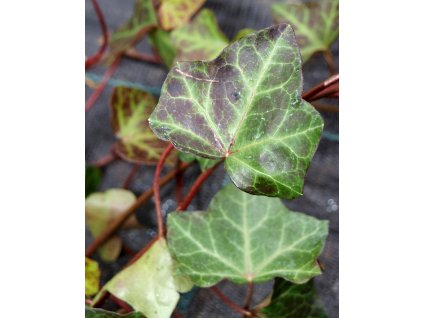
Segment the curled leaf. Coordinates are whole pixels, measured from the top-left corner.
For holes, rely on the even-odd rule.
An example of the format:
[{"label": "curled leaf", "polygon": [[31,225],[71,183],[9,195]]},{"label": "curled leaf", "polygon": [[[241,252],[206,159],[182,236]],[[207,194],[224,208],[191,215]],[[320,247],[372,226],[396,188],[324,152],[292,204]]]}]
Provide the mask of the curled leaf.
[{"label": "curled leaf", "polygon": [[[110,189],[103,193],[98,192],[94,193],[87,197],[85,201],[86,223],[94,238],[101,234],[104,229],[119,215],[128,209],[136,200],[135,195],[130,191],[122,189]],[[99,252],[102,259],[110,262],[115,260],[120,254],[122,243],[119,237],[115,235],[111,238],[99,248]],[[137,226],[137,222],[135,216],[133,216],[125,223],[124,227],[133,227]]]},{"label": "curled leaf", "polygon": [[[128,161],[143,164],[157,164],[162,153],[169,144],[162,141],[157,138],[148,125],[148,119],[157,103],[157,99],[149,93],[134,88],[126,87],[115,87],[111,98],[112,116],[112,129],[116,136],[119,140],[115,148],[120,157]],[[168,164],[174,162],[176,156],[173,152],[167,161]]]},{"label": "curled leaf", "polygon": [[210,204],[208,211],[176,213],[168,214],[168,241],[170,250],[177,260],[177,267],[180,274],[189,276],[195,284],[201,287],[209,287],[224,279],[228,279],[236,283],[259,282],[264,282],[278,276],[295,283],[304,283],[321,272],[316,260],[323,248],[328,231],[328,222],[319,220],[301,213],[290,211],[276,198],[253,196],[239,190],[234,185],[228,185],[218,192]]},{"label": "curled leaf", "polygon": [[87,257],[85,257],[85,295],[90,296],[95,295],[99,290],[100,271],[99,266],[97,262]]},{"label": "curled leaf", "polygon": [[177,62],[168,75],[163,87],[159,102],[149,119],[150,126],[159,138],[170,141],[180,151],[211,159],[226,158],[225,167],[232,180],[238,188],[253,194],[291,198],[301,195],[306,171],[317,147],[323,128],[323,120],[314,107],[301,98],[303,87],[300,55],[293,31],[289,25],[281,24],[257,32],[244,37],[225,48],[214,61]]},{"label": "curled leaf", "polygon": [[178,276],[174,274],[174,262],[168,250],[165,239],[158,240],[135,262],[112,278],[103,288],[94,301],[95,304],[103,293],[107,291],[131,305],[135,310],[140,312],[148,318],[169,318],[177,304],[180,296],[178,292],[188,292],[193,286],[189,278],[182,276]]},{"label": "curled leaf", "polygon": [[331,45],[336,39],[339,33],[339,0],[322,0],[318,2],[311,1],[305,2],[298,0],[287,3],[274,3],[272,6],[272,13],[275,23],[288,23],[292,25],[296,33],[297,40],[301,48],[301,53],[304,63],[316,52],[329,50]]}]

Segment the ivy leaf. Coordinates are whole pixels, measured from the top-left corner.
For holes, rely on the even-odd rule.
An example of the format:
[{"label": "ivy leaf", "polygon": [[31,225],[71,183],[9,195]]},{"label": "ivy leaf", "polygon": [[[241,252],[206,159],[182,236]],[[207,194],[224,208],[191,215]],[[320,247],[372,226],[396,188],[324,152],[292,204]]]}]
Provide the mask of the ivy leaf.
[{"label": "ivy leaf", "polygon": [[167,219],[168,229],[168,241],[171,252],[178,261],[177,265],[180,274],[189,276],[195,284],[201,287],[209,287],[224,279],[228,279],[236,283],[257,282],[264,282],[270,280],[274,277],[282,277],[295,283],[303,283],[321,272],[316,260],[322,250],[328,231],[328,223],[300,213],[290,211],[276,198],[253,196],[238,190],[235,186],[229,184],[216,194],[210,205],[208,211],[176,213],[169,214]]},{"label": "ivy leaf", "polygon": [[[158,139],[151,130],[148,125],[148,119],[154,108],[157,103],[157,99],[152,95],[148,93],[134,88],[126,87],[115,87],[111,98],[112,118],[112,129],[116,136],[119,140],[115,148],[117,152],[123,159],[140,164],[157,164],[163,151],[164,151],[169,144]],[[177,155],[173,154],[168,158],[167,163],[171,163],[175,161]]]},{"label": "ivy leaf", "polygon": [[185,153],[179,152],[178,154],[179,158],[182,162],[186,162],[189,163],[194,161],[195,160],[197,161],[200,167],[201,171],[205,171],[211,168],[219,162],[219,160],[216,160],[203,158]]},{"label": "ivy leaf", "polygon": [[290,23],[294,28],[301,51],[302,56],[304,63],[316,52],[329,50],[331,45],[336,39],[339,33],[339,27],[338,23],[339,17],[339,0],[323,0],[319,2],[307,2],[295,1],[292,3],[276,3],[272,4],[272,12],[273,18],[276,23]]},{"label": "ivy leaf", "polygon": [[192,22],[182,27],[171,32],[171,39],[176,49],[176,61],[182,61],[210,60],[214,58],[227,46],[229,42],[225,35],[220,30],[215,15],[211,10],[203,9],[193,20]]},{"label": "ivy leaf", "polygon": [[144,255],[131,265],[123,270],[115,276],[105,285],[94,301],[95,304],[100,298],[102,294],[107,291],[131,305],[135,310],[140,312],[149,318],[169,318],[177,304],[180,296],[178,292],[187,292],[193,287],[192,283],[188,277],[174,275],[174,263],[168,250],[166,240],[162,238],[153,243]]},{"label": "ivy leaf", "polygon": [[99,291],[100,277],[100,271],[99,266],[97,262],[87,257],[85,257],[85,295],[90,296],[94,295]]},{"label": "ivy leaf", "polygon": [[232,42],[234,42],[252,33],[256,32],[256,30],[249,28],[245,28],[238,31],[238,32],[233,39]]},{"label": "ivy leaf", "polygon": [[85,197],[86,197],[97,190],[101,180],[101,170],[97,167],[85,165]]},{"label": "ivy leaf", "polygon": [[259,317],[268,318],[319,318],[317,317],[325,318],[326,315],[322,309],[318,307],[315,300],[316,296],[312,280],[304,284],[294,284],[280,278],[276,278],[274,285],[270,304],[266,307],[259,310]]},{"label": "ivy leaf", "polygon": [[167,30],[178,28],[182,26],[187,23],[193,14],[204,4],[206,0],[162,0],[158,11],[158,15],[162,29]]},{"label": "ivy leaf", "polygon": [[136,0],[132,17],[115,32],[112,35],[110,41],[110,51],[106,61],[109,65],[114,61],[116,57],[135,45],[142,37],[155,27],[157,26],[157,19],[152,0]]},{"label": "ivy leaf", "polygon": [[136,312],[132,312],[125,315],[121,315],[116,313],[104,310],[99,308],[95,308],[85,307],[85,318],[141,318],[145,317],[140,314],[142,313]]},{"label": "ivy leaf", "polygon": [[[97,237],[117,216],[127,210],[136,200],[135,195],[130,191],[122,189],[110,189],[103,193],[99,192],[94,193],[87,197],[85,201],[86,223],[93,237]],[[113,262],[119,255],[122,247],[122,243],[119,237],[116,235],[113,236],[99,248],[99,253],[102,259],[107,262]],[[137,226],[137,221],[134,215],[123,225],[127,228]]]},{"label": "ivy leaf", "polygon": [[225,167],[229,175],[238,188],[253,194],[291,198],[301,195],[306,171],[319,142],[323,127],[323,120],[313,106],[300,98],[303,88],[300,54],[293,31],[289,25],[280,24],[246,36],[225,48],[215,60],[208,62],[177,62],[168,75],[163,87],[159,102],[149,119],[150,126],[159,138],[170,141],[180,151],[211,159],[226,158]]},{"label": "ivy leaf", "polygon": [[156,29],[149,33],[148,37],[151,44],[154,47],[166,66],[169,68],[171,67],[175,58],[176,53],[176,49],[173,44],[170,35],[170,33],[160,29]]}]

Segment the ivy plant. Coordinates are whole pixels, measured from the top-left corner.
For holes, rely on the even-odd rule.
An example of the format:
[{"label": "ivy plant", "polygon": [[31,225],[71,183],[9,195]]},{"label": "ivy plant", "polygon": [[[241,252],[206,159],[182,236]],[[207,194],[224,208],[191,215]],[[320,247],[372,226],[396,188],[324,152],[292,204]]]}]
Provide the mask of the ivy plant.
[{"label": "ivy plant", "polygon": [[[227,37],[222,31],[212,10],[202,8],[205,0],[136,0],[131,18],[113,33],[107,45],[109,49],[103,60],[109,67],[107,74],[113,73],[122,58],[129,57],[145,62],[164,65],[167,75],[159,94],[133,87],[119,86],[114,88],[110,97],[111,130],[116,138],[107,157],[86,165],[86,197],[85,202],[86,224],[94,239],[86,249],[85,318],[161,318],[180,317],[183,300],[190,299],[198,288],[207,288],[244,317],[277,318],[326,318],[313,286],[313,278],[323,273],[319,262],[329,230],[328,221],[288,209],[280,199],[293,199],[302,195],[307,171],[321,138],[324,125],[323,119],[314,101],[323,97],[336,98],[339,76],[331,77],[304,93],[302,63],[318,52],[328,52],[338,33],[338,0],[323,0],[318,4],[278,3],[271,6],[275,24],[258,31],[248,28],[237,30],[235,37]],[[118,230],[138,226],[134,212],[154,195],[157,229],[151,241],[138,251],[132,251],[121,239]],[[201,211],[187,210],[203,183],[218,169],[228,176],[226,184],[218,187],[207,209]],[[98,192],[107,166],[115,160],[122,160],[133,166],[122,187],[117,187]],[[160,188],[172,180],[176,180],[177,208],[166,215],[161,209]],[[143,170],[155,166],[152,187],[137,197],[130,187],[141,166]],[[225,280],[233,284],[247,286],[247,296],[243,306],[237,304],[219,290],[218,284]],[[120,270],[104,284],[99,282],[104,264],[116,261],[123,254],[132,255],[126,265],[114,263]],[[273,291],[258,304],[253,305],[254,283],[273,282]],[[197,163],[201,172],[186,192],[183,188],[184,171]],[[135,51],[136,44],[146,37],[152,47],[152,56]],[[104,54],[101,50],[85,64],[90,66]],[[107,77],[95,92],[98,96],[106,83]],[[161,173],[166,165],[169,171],[161,178]],[[111,312],[110,302],[120,309]]]}]

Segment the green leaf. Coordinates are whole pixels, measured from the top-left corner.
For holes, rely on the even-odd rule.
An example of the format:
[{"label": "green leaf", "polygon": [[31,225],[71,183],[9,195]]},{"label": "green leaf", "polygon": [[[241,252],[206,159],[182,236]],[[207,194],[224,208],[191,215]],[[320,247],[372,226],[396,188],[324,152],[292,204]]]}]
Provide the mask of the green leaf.
[{"label": "green leaf", "polygon": [[125,315],[121,315],[116,313],[104,310],[99,308],[95,308],[85,307],[85,318],[141,318],[145,317],[141,315],[141,313],[136,312],[132,312]]},{"label": "green leaf", "polygon": [[87,257],[85,257],[85,295],[90,296],[95,295],[99,290],[100,271],[99,266],[97,262]]},{"label": "green leaf", "polygon": [[[102,193],[100,192],[94,193],[87,197],[85,201],[86,223],[94,238],[101,234],[104,229],[119,215],[127,210],[136,200],[135,195],[130,191],[122,189],[111,189]],[[99,248],[99,254],[104,261],[111,262],[115,260],[120,254],[122,243],[119,237],[116,235],[113,236]],[[124,225],[126,228],[137,226],[136,216],[132,216]]]},{"label": "green leaf", "polygon": [[160,29],[156,29],[148,34],[150,44],[154,47],[166,66],[169,68],[172,66],[176,54],[176,50],[174,46],[170,37],[170,33]]},{"label": "green leaf", "polygon": [[148,318],[169,318],[177,304],[180,296],[178,292],[187,292],[193,287],[192,283],[187,277],[174,275],[174,262],[169,252],[165,239],[162,238],[153,243],[144,255],[131,265],[123,270],[115,276],[105,285],[94,301],[95,304],[106,290],[131,305],[135,310],[141,312]]},{"label": "green leaf", "polygon": [[192,162],[195,160],[197,161],[200,167],[201,171],[205,171],[211,168],[219,162],[219,160],[207,159],[181,152],[179,152],[178,155],[180,160],[187,163]]},{"label": "green leaf", "polygon": [[245,28],[238,31],[238,32],[233,39],[232,42],[235,42],[240,39],[252,33],[256,32],[256,30],[249,28]]},{"label": "green leaf", "polygon": [[101,179],[101,170],[97,167],[85,165],[85,197],[86,197],[97,190],[99,186]]},{"label": "green leaf", "polygon": [[180,151],[211,159],[226,158],[225,167],[229,175],[238,188],[253,194],[291,198],[301,195],[306,171],[319,142],[323,127],[323,120],[313,106],[301,99],[303,86],[300,55],[292,28],[288,25],[281,24],[265,29],[244,37],[225,48],[215,60],[208,62],[177,62],[168,75],[163,87],[159,102],[149,120],[150,126],[159,138],[170,141]]},{"label": "green leaf", "polygon": [[146,34],[155,27],[158,25],[155,11],[153,5],[153,0],[136,0],[132,17],[116,31],[112,35],[110,41],[110,50],[106,62],[109,64],[113,62],[115,58],[133,46]]},{"label": "green leaf", "polygon": [[178,28],[182,26],[187,23],[193,14],[203,5],[206,0],[161,0],[161,4],[158,11],[158,15],[162,29],[167,30]]},{"label": "green leaf", "polygon": [[[163,151],[164,151],[169,144],[158,139],[151,130],[148,124],[148,118],[154,109],[157,103],[157,99],[149,93],[133,88],[127,87],[115,87],[111,98],[112,118],[112,129],[116,136],[119,140],[115,149],[120,156],[125,160],[141,164],[157,164]],[[168,165],[176,160],[176,154],[172,153],[167,161]]]},{"label": "green leaf", "polygon": [[308,60],[314,53],[321,51],[326,51],[330,49],[331,45],[336,39],[339,33],[339,0],[323,0],[319,2],[306,2],[296,1],[289,3],[274,3],[272,6],[272,13],[275,23],[288,23],[292,25],[296,34],[298,42],[301,48],[301,54],[304,62]]},{"label": "green leaf", "polygon": [[264,282],[276,277],[281,277],[296,283],[302,283],[321,273],[316,260],[322,250],[328,231],[328,223],[300,213],[290,211],[276,198],[253,196],[238,190],[235,186],[229,184],[216,194],[210,205],[208,211],[176,213],[169,214],[167,219],[168,229],[168,241],[171,252],[178,261],[177,265],[180,274],[189,276],[195,284],[201,287],[209,287],[224,279],[228,279],[236,283],[257,282]]},{"label": "green leaf", "polygon": [[171,32],[171,39],[176,49],[176,61],[182,61],[210,60],[214,58],[227,46],[229,42],[225,35],[220,30],[215,15],[211,10],[203,9],[193,20],[192,22],[182,27]]},{"label": "green leaf", "polygon": [[259,317],[272,318],[311,318],[326,317],[324,311],[316,305],[316,294],[314,289],[312,280],[304,284],[294,284],[285,280],[280,278],[276,278],[275,281],[270,305],[264,308],[260,309]]}]

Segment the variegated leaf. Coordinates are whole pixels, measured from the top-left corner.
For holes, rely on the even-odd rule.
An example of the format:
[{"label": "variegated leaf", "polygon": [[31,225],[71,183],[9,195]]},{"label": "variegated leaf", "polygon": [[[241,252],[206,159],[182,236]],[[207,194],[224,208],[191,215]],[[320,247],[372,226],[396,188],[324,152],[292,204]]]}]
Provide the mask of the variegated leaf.
[{"label": "variegated leaf", "polygon": [[112,35],[110,41],[110,50],[106,61],[110,64],[115,60],[115,58],[133,46],[146,34],[155,27],[158,25],[155,11],[153,5],[153,0],[136,0],[132,17],[116,31]]},{"label": "variegated leaf", "polygon": [[[159,140],[151,130],[148,124],[148,119],[157,103],[157,99],[149,93],[134,88],[126,87],[115,87],[111,98],[112,116],[112,129],[116,136],[119,140],[115,147],[115,149],[122,158],[128,161],[144,164],[157,164],[162,153],[169,144]],[[176,154],[172,153],[166,162],[169,164],[176,160]]]},{"label": "variegated leaf", "polygon": [[178,276],[174,274],[174,262],[168,250],[166,240],[162,238],[158,240],[135,262],[112,278],[103,288],[94,301],[95,304],[100,298],[102,294],[107,291],[131,305],[135,310],[140,312],[148,318],[169,318],[177,304],[180,296],[178,292],[187,292],[193,287],[192,283],[189,278],[182,276]]},{"label": "variegated leaf", "polygon": [[206,0],[161,0],[161,4],[158,11],[158,15],[162,29],[167,30],[171,30],[182,26],[187,23],[193,14],[203,5]]},{"label": "variegated leaf", "polygon": [[301,213],[289,211],[279,199],[249,195],[230,184],[218,192],[210,204],[207,212],[200,211],[169,214],[167,219],[168,229],[168,241],[170,250],[177,260],[177,267],[180,274],[189,276],[195,284],[201,287],[209,287],[224,279],[228,279],[236,283],[257,282],[264,282],[270,280],[274,277],[281,277],[296,283],[303,283],[321,272],[316,260],[322,250],[328,231],[328,222],[319,220]]},{"label": "variegated leaf", "polygon": [[226,47],[215,60],[208,62],[177,62],[168,75],[163,87],[159,102],[149,120],[150,126],[159,138],[170,141],[178,150],[211,159],[226,158],[225,167],[232,180],[240,189],[253,194],[291,198],[301,195],[306,171],[319,142],[323,127],[323,120],[313,106],[301,99],[303,87],[300,55],[293,31],[289,25],[280,24],[246,36]]},{"label": "variegated leaf", "polygon": [[283,3],[274,3],[272,6],[272,13],[275,23],[288,23],[292,25],[295,31],[298,42],[301,48],[301,54],[304,62],[308,60],[314,53],[321,51],[327,51],[338,36],[339,32],[338,19],[339,21],[339,0],[327,0],[304,2],[299,0]]}]

